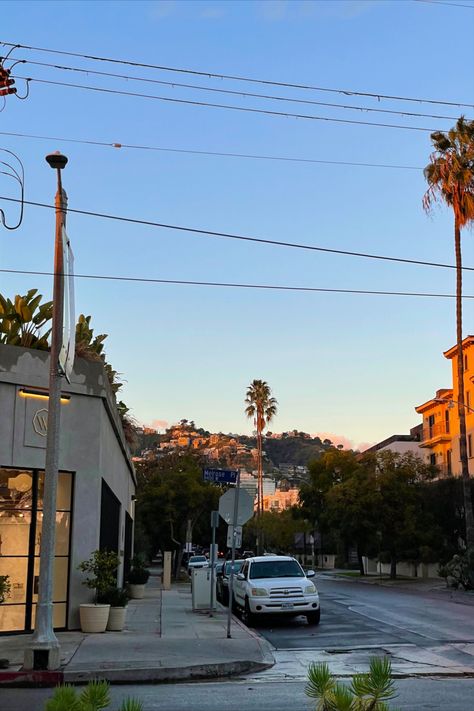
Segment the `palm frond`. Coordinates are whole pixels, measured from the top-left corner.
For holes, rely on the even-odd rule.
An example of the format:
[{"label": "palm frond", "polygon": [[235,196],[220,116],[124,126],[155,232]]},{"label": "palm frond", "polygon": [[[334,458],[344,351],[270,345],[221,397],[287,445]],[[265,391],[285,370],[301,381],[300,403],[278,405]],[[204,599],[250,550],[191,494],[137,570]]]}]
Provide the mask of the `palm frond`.
[{"label": "palm frond", "polygon": [[143,706],[142,702],[136,699],[126,698],[122,703],[118,711],[143,711]]},{"label": "palm frond", "polygon": [[76,694],[76,690],[70,685],[61,685],[55,689],[52,697],[46,702],[45,711],[81,711],[80,704]]},{"label": "palm frond", "polygon": [[395,697],[396,693],[394,683],[391,677],[391,663],[388,657],[372,657],[370,660],[370,671],[366,674],[358,674],[354,676],[351,685],[351,689],[354,695],[360,699],[367,697],[376,702],[386,701]]},{"label": "palm frond", "polygon": [[109,685],[106,681],[98,680],[93,680],[82,690],[80,697],[80,703],[89,711],[101,711],[106,708],[110,703],[110,694]]},{"label": "palm frond", "polygon": [[335,679],[330,672],[329,667],[326,663],[310,663],[308,670],[308,681],[305,688],[305,694],[311,698],[320,699],[329,695],[334,689],[336,685]]}]

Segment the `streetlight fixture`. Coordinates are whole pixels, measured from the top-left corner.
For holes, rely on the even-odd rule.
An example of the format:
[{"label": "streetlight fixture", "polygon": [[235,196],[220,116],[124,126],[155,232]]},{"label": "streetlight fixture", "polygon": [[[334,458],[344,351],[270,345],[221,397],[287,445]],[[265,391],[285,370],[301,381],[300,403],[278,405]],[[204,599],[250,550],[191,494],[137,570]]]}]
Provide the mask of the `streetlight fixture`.
[{"label": "streetlight fixture", "polygon": [[60,665],[60,647],[53,628],[53,605],[54,565],[56,522],[56,504],[59,458],[61,395],[62,371],[59,364],[59,358],[63,335],[64,285],[63,232],[65,227],[67,206],[67,196],[62,187],[61,172],[69,160],[58,151],[45,157],[46,161],[57,173],[57,190],[55,200],[56,213],[52,329],[50,356],[48,413],[43,502],[43,513],[40,558],[39,587],[34,632],[32,639],[24,653],[24,669],[57,669]]},{"label": "streetlight fixture", "polygon": [[[447,402],[447,408],[449,409],[453,409],[455,405],[461,405],[458,401],[451,398],[447,399],[439,398],[434,398],[434,401],[440,404],[446,404]],[[463,407],[470,412],[474,413],[474,409],[464,403],[462,403],[462,407]]]}]

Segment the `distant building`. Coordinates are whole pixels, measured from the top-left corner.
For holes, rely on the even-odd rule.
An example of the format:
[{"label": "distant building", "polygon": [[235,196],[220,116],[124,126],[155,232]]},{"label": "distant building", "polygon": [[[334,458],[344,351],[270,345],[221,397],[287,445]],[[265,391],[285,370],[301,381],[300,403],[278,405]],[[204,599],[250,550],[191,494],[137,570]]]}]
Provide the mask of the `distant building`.
[{"label": "distant building", "polygon": [[277,490],[271,495],[264,495],[263,500],[263,507],[265,511],[281,511],[289,508],[292,506],[297,504],[299,500],[299,489],[294,488],[287,491]]},{"label": "distant building", "polygon": [[410,429],[410,434],[400,434],[392,435],[389,437],[363,451],[363,454],[373,452],[377,452],[385,450],[390,450],[402,454],[409,452],[413,452],[422,458],[422,453],[420,449],[421,432],[422,428],[420,424]]}]

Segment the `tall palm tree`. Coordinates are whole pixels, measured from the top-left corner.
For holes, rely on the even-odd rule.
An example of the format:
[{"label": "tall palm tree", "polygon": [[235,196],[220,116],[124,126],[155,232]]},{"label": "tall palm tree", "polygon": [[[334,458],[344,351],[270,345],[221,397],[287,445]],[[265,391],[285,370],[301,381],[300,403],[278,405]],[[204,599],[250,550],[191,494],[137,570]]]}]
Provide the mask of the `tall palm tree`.
[{"label": "tall palm tree", "polygon": [[[261,380],[253,380],[247,390],[245,401],[245,412],[248,418],[253,418],[257,433],[257,453],[258,481],[257,504],[257,512],[259,519],[263,512],[263,477],[262,454],[262,433],[265,426],[269,424],[277,412],[277,400],[271,394],[271,389],[265,381]],[[258,548],[261,548],[261,533],[259,525]]]},{"label": "tall palm tree", "polygon": [[452,208],[454,215],[454,233],[456,264],[456,331],[458,387],[457,399],[460,428],[460,454],[466,529],[466,544],[468,549],[474,549],[474,522],[468,463],[464,398],[464,366],[462,348],[462,274],[461,229],[474,222],[474,121],[467,120],[461,116],[454,127],[446,133],[437,131],[430,135],[435,150],[430,157],[430,163],[424,168],[424,174],[429,186],[424,196],[423,202],[425,210],[429,211],[438,199]]}]

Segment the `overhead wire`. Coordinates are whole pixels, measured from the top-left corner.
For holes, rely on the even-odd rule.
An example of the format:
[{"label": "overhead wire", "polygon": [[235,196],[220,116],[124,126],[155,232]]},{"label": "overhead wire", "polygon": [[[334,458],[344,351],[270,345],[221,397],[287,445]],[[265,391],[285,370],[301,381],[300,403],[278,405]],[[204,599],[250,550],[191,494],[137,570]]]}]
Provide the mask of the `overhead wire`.
[{"label": "overhead wire", "polygon": [[228,80],[315,91],[342,94],[348,96],[363,96],[381,100],[391,100],[434,104],[468,108],[474,108],[474,104],[470,103],[430,99],[418,97],[410,97],[336,88],[323,87],[300,83],[295,83],[228,74],[163,65],[154,64],[87,54],[79,52],[67,51],[9,42],[0,39],[0,44],[14,48],[80,58],[88,60],[105,62],[170,72],[182,73],[211,78]]},{"label": "overhead wire", "polygon": [[64,137],[29,134],[16,132],[0,131],[0,135],[7,136],[40,140],[57,141],[118,149],[128,149],[198,155],[276,161],[316,164],[321,164],[364,167],[393,169],[422,170],[419,166],[348,161],[343,161],[269,155],[238,153],[234,152],[214,151],[165,147],[160,146],[132,144],[115,142],[108,142],[88,139],[68,138]]},{"label": "overhead wire", "polygon": [[290,97],[265,94],[204,86],[192,84],[119,74],[111,72],[105,72],[84,68],[61,65],[24,59],[16,59],[10,71],[18,64],[27,64],[59,70],[117,79],[155,84],[177,88],[185,88],[195,90],[229,95],[247,98],[255,98],[267,100],[319,106],[364,112],[371,112],[419,118],[428,118],[455,121],[458,117],[397,110],[326,102]]},{"label": "overhead wire", "polygon": [[400,129],[425,132],[432,132],[440,129],[405,125],[401,124],[389,124],[377,122],[371,122],[353,119],[346,119],[320,116],[283,111],[216,103],[141,93],[73,83],[61,82],[33,77],[15,75],[15,78],[24,80],[28,83],[33,82],[48,85],[80,89],[101,93],[141,98],[162,101],[170,103],[228,110],[257,114],[326,122],[369,126]]},{"label": "overhead wire", "polygon": [[[324,247],[302,243],[297,243],[238,234],[170,224],[135,218],[127,217],[68,207],[67,213],[71,213],[122,222],[199,235],[267,245],[355,257],[391,262],[417,265],[448,269],[456,269],[456,265],[436,262],[353,251]],[[31,206],[55,210],[56,206],[45,203],[24,200],[24,203]],[[12,202],[18,202],[20,200],[0,195],[0,199]],[[474,271],[474,267],[465,267],[461,268],[466,271]]]},{"label": "overhead wire", "polygon": [[[454,299],[457,295],[442,293],[394,291],[313,287],[266,284],[223,282],[189,280],[167,279],[96,274],[63,274],[66,276],[74,278],[96,280],[106,280],[126,282],[154,283],[159,284],[196,286],[217,287],[245,289],[302,292],[333,293],[365,295],[402,296],[411,297],[444,298]],[[55,272],[32,270],[25,270],[1,268],[0,273],[21,274],[43,276],[55,276]],[[474,295],[463,294],[464,299],[474,299]]]}]

